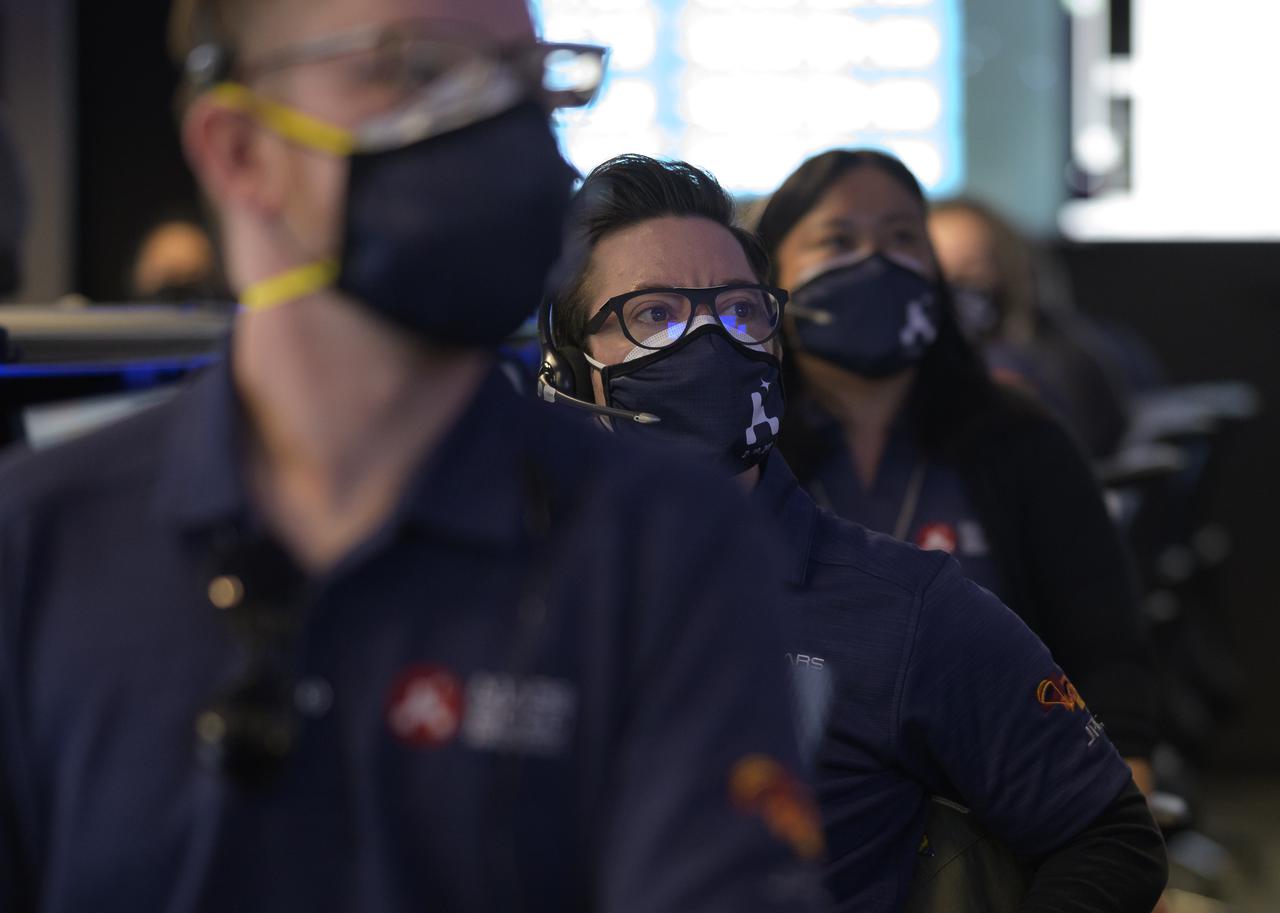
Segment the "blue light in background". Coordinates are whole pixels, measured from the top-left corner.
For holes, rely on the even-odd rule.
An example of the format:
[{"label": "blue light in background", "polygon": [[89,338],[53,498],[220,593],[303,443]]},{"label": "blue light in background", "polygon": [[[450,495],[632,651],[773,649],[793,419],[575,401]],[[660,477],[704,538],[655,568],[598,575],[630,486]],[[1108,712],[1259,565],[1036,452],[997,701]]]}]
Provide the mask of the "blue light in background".
[{"label": "blue light in background", "polygon": [[630,152],[685,159],[714,172],[729,189],[740,194],[770,193],[805,157],[834,146],[874,146],[899,154],[934,196],[957,191],[964,181],[962,52],[963,42],[962,0],[635,0],[535,0],[534,9],[548,40],[594,41],[614,49],[601,96],[591,108],[561,115],[559,133],[568,157],[584,172],[614,154]]}]

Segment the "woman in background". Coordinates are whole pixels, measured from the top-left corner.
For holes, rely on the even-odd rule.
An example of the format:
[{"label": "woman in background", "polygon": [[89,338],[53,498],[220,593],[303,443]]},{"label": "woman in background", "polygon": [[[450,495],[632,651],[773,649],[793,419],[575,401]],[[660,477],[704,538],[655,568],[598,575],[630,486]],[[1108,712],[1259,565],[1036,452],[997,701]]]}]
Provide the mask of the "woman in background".
[{"label": "woman in background", "polygon": [[1038,634],[1073,679],[1132,768],[1139,786],[1150,792],[1154,694],[1149,656],[1128,560],[1088,465],[1067,432],[1025,396],[994,383],[976,350],[961,332],[926,229],[927,204],[918,181],[899,160],[879,152],[834,150],[809,159],[783,183],[761,214],[758,231],[772,259],[775,283],[792,293],[788,331],[788,386],[793,409],[781,447],[801,482],[821,504],[849,519],[928,549],[945,550],[958,559],[967,576],[994,592]]}]

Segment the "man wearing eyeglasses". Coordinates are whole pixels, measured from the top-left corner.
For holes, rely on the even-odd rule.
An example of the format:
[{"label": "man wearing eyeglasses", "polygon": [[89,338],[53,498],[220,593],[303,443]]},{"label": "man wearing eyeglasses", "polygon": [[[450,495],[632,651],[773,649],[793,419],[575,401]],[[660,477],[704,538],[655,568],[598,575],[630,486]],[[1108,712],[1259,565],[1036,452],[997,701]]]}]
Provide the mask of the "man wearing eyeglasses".
[{"label": "man wearing eyeglasses", "polygon": [[0,467],[0,910],[83,911],[777,911],[813,908],[812,860],[823,851],[815,810],[793,773],[798,762],[769,611],[778,582],[769,553],[726,484],[666,461],[678,476],[516,396],[493,367],[493,348],[534,309],[558,246],[572,178],[549,131],[548,109],[587,101],[602,77],[599,50],[538,45],[519,0],[197,0],[177,4],[174,33],[189,74],[181,137],[220,226],[228,276],[242,303],[224,360],[169,403],[90,438]]}]

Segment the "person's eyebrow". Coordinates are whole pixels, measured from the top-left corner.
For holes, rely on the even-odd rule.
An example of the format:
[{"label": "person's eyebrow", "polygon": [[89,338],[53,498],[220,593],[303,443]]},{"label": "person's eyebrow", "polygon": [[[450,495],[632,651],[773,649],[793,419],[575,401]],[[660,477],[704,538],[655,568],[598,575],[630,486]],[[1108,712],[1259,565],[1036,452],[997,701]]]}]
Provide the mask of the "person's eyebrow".
[{"label": "person's eyebrow", "polygon": [[[879,224],[892,223],[902,221],[909,221],[913,222],[919,219],[919,213],[911,210],[903,209],[899,210],[892,210],[876,218],[875,222]],[[855,220],[844,216],[833,216],[818,224],[819,230],[825,230],[834,228],[843,229],[857,228]]]},{"label": "person's eyebrow", "polygon": [[645,290],[663,290],[676,287],[666,283],[647,280],[643,280],[634,284],[627,292]]},{"label": "person's eyebrow", "polygon": [[759,280],[753,277],[747,278],[738,277],[713,281],[711,285],[705,286],[676,286],[665,283],[640,281],[627,291],[654,290],[668,290],[678,288],[697,288],[701,287],[710,288],[732,285],[753,285],[758,284]]}]

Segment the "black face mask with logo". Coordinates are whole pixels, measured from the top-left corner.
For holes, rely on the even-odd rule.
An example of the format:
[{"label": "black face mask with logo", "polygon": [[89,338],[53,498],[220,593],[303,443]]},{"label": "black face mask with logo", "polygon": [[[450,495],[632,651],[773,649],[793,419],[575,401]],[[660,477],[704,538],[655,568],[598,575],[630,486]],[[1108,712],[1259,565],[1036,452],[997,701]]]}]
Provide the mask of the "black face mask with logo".
[{"label": "black face mask with logo", "polygon": [[790,312],[796,322],[797,338],[803,350],[865,378],[881,378],[895,375],[918,363],[937,337],[938,305],[933,282],[914,270],[878,253],[819,273],[792,291]]},{"label": "black face mask with logo", "polygon": [[736,475],[757,465],[769,454],[780,432],[785,406],[780,360],[771,353],[736,342],[712,320],[702,326],[695,325],[686,336],[667,348],[632,357],[626,361],[600,369],[604,392],[608,406],[631,411],[652,413],[660,418],[659,424],[647,425],[616,421],[612,425],[619,434],[633,434],[694,450],[700,457],[713,459],[725,472]]}]

